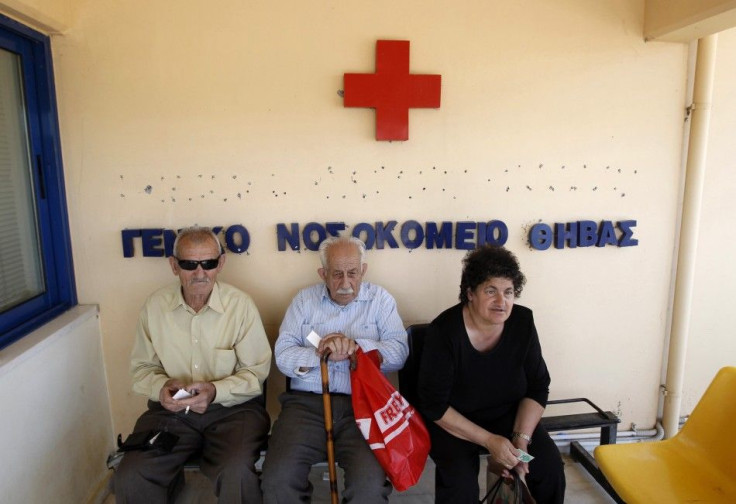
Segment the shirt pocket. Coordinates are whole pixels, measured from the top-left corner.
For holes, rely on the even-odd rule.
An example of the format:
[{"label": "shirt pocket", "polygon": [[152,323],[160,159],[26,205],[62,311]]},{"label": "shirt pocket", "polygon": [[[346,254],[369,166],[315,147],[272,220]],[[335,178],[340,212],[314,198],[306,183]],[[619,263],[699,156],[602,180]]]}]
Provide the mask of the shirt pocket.
[{"label": "shirt pocket", "polygon": [[379,333],[377,324],[373,323],[363,323],[355,327],[355,331],[353,335],[352,334],[353,339],[367,339],[377,341],[379,340]]},{"label": "shirt pocket", "polygon": [[220,379],[232,375],[235,370],[235,366],[237,362],[237,358],[234,349],[215,349],[214,356],[214,372],[215,374],[214,379]]}]

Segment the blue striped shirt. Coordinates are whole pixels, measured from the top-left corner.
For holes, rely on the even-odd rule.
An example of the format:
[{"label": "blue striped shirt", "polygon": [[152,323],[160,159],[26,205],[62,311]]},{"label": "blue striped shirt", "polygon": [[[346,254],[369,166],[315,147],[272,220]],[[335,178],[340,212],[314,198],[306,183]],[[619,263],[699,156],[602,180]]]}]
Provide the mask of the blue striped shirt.
[{"label": "blue striped shirt", "polygon": [[[330,297],[325,284],[317,284],[301,290],[295,297],[288,308],[280,328],[274,351],[277,366],[283,374],[291,378],[291,389],[318,393],[322,392],[319,358],[314,347],[306,338],[313,329],[321,338],[336,331],[356,341],[363,351],[378,350],[383,358],[381,368],[384,373],[398,370],[403,366],[408,354],[407,335],[397,310],[395,299],[381,286],[363,282],[356,299],[344,306],[335,303]],[[330,387],[331,392],[351,393],[349,366],[349,360],[328,363]],[[296,372],[300,368],[306,372]]]}]

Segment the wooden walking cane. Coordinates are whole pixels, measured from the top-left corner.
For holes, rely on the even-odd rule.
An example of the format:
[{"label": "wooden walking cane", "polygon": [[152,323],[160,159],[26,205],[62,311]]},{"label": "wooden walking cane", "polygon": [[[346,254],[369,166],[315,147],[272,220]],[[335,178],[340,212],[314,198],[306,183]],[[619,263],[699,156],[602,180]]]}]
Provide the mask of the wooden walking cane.
[{"label": "wooden walking cane", "polygon": [[320,360],[323,397],[325,427],[327,440],[327,449],[329,478],[331,497],[331,504],[338,504],[339,500],[338,493],[337,478],[334,449],[333,425],[331,399],[329,388],[329,378],[327,362],[330,354],[330,350],[326,350]]}]

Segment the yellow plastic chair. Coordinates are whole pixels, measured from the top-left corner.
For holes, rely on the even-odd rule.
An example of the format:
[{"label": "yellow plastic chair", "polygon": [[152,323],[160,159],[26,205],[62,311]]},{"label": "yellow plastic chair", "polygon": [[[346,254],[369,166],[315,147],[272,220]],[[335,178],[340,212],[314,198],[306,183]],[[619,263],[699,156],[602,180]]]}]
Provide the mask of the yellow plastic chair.
[{"label": "yellow plastic chair", "polygon": [[620,497],[628,504],[645,503],[736,503],[736,367],[724,367],[718,373],[698,403],[682,429],[671,439],[661,441],[614,445],[603,445],[596,448],[594,454],[602,472]]}]

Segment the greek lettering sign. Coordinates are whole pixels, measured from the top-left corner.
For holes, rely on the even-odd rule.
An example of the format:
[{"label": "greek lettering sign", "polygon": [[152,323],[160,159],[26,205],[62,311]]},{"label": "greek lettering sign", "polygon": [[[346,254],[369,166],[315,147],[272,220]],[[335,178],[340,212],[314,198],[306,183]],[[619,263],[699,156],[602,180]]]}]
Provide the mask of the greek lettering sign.
[{"label": "greek lettering sign", "polygon": [[[502,220],[422,222],[411,220],[401,222],[389,221],[361,222],[351,226],[349,234],[364,241],[368,250],[396,249],[401,248],[450,249],[471,250],[485,244],[504,246],[510,235],[507,225]],[[602,221],[580,220],[571,222],[535,223],[528,232],[528,242],[531,248],[541,251],[551,249],[571,249],[585,247],[625,247],[638,246],[638,240],[633,236],[637,220]],[[317,251],[321,242],[328,237],[344,234],[349,228],[345,222],[309,223],[302,225],[296,222],[275,224],[276,249],[280,252],[306,250]],[[173,254],[173,246],[177,232],[171,229],[157,228],[125,229],[121,231],[123,257],[134,258],[137,243],[143,257],[166,257]],[[228,226],[213,226],[213,230],[220,238],[224,249],[237,254],[247,252],[251,244],[250,234],[243,224],[236,224]]]}]

